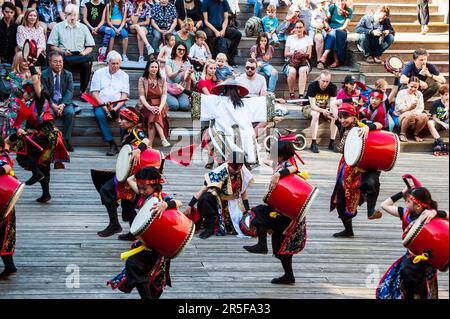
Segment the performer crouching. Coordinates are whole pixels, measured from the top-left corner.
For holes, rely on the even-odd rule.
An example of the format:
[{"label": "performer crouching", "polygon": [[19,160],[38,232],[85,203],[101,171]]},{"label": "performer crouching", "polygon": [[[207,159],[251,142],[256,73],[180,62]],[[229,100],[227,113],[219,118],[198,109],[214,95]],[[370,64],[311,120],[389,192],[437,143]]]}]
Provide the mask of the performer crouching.
[{"label": "performer crouching", "polygon": [[[377,288],[376,295],[378,299],[437,299],[438,295],[437,274],[437,270],[425,260],[418,259],[409,250],[390,267],[381,280]],[[449,215],[447,211],[437,210],[438,206],[432,198],[430,193],[425,187],[416,187],[409,190],[406,188],[402,191],[385,200],[381,205],[382,209],[388,213],[399,218],[402,222],[402,226],[404,233],[414,221],[429,223],[435,216],[449,220]],[[395,206],[395,203],[402,198],[405,198],[407,208]]]},{"label": "performer crouching", "polygon": [[[113,172],[107,172],[107,174],[101,171],[92,170],[91,173],[93,181],[100,195],[102,204],[105,206],[109,216],[109,224],[105,229],[96,233],[101,237],[108,237],[113,235],[122,231],[122,228],[118,220],[118,214],[117,212],[118,202],[121,201],[122,211],[122,218],[125,223],[128,220],[130,227],[136,215],[134,207],[135,194],[126,182],[122,183],[118,181]],[[129,144],[135,146],[133,153],[133,159],[134,163],[138,163],[140,159],[140,153],[147,149],[150,142],[147,137],[144,131],[137,127],[140,122],[139,113],[132,107],[125,107],[120,110],[119,117],[119,126],[126,133],[122,138],[121,146]],[[132,240],[135,238],[129,233],[119,235],[118,240]]]},{"label": "performer crouching", "polygon": [[[198,201],[198,212],[203,222],[205,227],[204,231],[200,234],[200,238],[205,239],[214,234],[217,225],[217,234],[223,236],[227,234],[236,234],[241,237],[246,237],[240,229],[239,225],[243,212],[250,209],[247,190],[253,182],[253,177],[249,170],[244,166],[244,154],[241,152],[233,151],[229,160],[215,169],[205,175],[205,180],[204,185],[192,198],[187,209],[184,214],[188,216],[191,215],[191,210]],[[240,199],[242,199],[243,210],[240,204]]]},{"label": "performer crouching", "polygon": [[[251,253],[267,254],[268,250],[267,245],[267,236],[268,230],[272,230],[272,248],[275,258],[279,259],[285,272],[283,276],[271,280],[272,284],[295,284],[295,279],[292,267],[292,256],[302,251],[306,243],[306,218],[299,222],[291,219],[277,212],[270,206],[262,204],[255,207],[245,214],[250,214],[250,227],[256,228],[256,234],[258,238],[258,244],[251,246],[242,247]],[[274,173],[271,178],[269,189],[274,188],[280,179],[291,174],[298,174],[298,168],[294,156],[294,150],[292,144],[287,141],[279,141],[277,146],[278,148],[278,153],[272,151],[271,154],[278,154],[276,165],[274,167]]]},{"label": "performer crouching", "polygon": [[[161,255],[150,247],[146,247],[146,249],[128,258],[122,272],[107,283],[114,289],[118,289],[126,293],[130,293],[135,286],[142,299],[150,299],[159,298],[162,293],[165,286],[167,285],[171,286],[170,275],[169,271],[171,259]],[[181,207],[182,202],[173,199],[161,191],[164,180],[156,167],[144,167],[137,172],[135,176],[130,177],[127,182],[133,190],[138,194],[137,207],[139,209],[143,206],[147,199],[153,197],[157,197],[162,200],[154,206],[155,212],[154,218],[158,218],[166,209],[177,209]],[[139,240],[133,243],[132,248],[136,248],[142,245]]]},{"label": "performer crouching", "polygon": [[[352,167],[347,165],[343,155],[339,164],[335,187],[331,198],[330,211],[337,209],[339,217],[342,221],[345,228],[343,231],[333,234],[334,237],[353,237],[352,218],[356,216],[357,212],[357,207],[367,201],[367,211],[369,219],[376,219],[381,217],[381,212],[375,209],[376,204],[379,193],[380,183],[379,181],[380,171],[365,171],[357,167]],[[357,119],[357,111],[354,106],[344,103],[338,109],[338,119],[335,123],[338,128],[341,138],[340,144],[338,148],[340,153],[343,153],[347,136],[351,129],[359,126],[361,138],[366,139],[369,131],[382,129],[382,124],[375,122],[364,121],[362,122]]]}]

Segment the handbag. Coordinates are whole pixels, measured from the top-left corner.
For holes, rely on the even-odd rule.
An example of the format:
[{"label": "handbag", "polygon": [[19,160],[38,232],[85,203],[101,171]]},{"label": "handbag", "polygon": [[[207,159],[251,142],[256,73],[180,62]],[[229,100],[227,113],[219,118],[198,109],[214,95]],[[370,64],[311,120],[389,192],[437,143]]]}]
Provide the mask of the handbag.
[{"label": "handbag", "polygon": [[289,66],[293,67],[293,68],[297,69],[303,66],[309,66],[309,63],[307,55],[303,54],[302,52],[296,51],[293,56],[289,59]]}]

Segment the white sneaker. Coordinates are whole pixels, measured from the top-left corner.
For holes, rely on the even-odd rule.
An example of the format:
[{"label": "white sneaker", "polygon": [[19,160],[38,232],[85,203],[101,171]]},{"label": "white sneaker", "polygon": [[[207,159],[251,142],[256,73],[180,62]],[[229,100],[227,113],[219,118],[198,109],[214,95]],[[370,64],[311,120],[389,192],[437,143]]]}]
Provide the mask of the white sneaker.
[{"label": "white sneaker", "polygon": [[140,56],[138,60],[138,63],[145,63],[145,58],[142,56]]},{"label": "white sneaker", "polygon": [[165,139],[163,139],[164,140],[161,140],[163,148],[164,147],[168,147],[172,145]]},{"label": "white sneaker", "polygon": [[152,55],[150,54],[154,53],[154,50],[150,44],[145,46],[147,47],[146,48],[148,52],[148,55]]},{"label": "white sneaker", "polygon": [[122,57],[122,61],[124,62],[128,62],[129,60],[126,54],[123,54]]}]

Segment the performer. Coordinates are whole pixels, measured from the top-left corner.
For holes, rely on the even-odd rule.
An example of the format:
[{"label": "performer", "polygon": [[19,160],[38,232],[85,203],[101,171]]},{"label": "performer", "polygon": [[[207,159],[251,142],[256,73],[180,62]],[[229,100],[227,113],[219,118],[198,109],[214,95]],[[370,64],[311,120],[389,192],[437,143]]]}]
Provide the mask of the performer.
[{"label": "performer", "polygon": [[[343,155],[339,164],[336,182],[331,199],[330,207],[330,211],[337,209],[339,217],[342,221],[345,228],[344,230],[333,235],[335,237],[353,237],[352,218],[357,215],[357,207],[367,200],[367,211],[369,219],[376,219],[381,217],[381,212],[375,209],[376,204],[379,193],[379,189],[380,185],[379,181],[380,171],[364,171],[357,167],[351,167],[347,165]],[[352,128],[356,127],[360,127],[360,136],[366,140],[369,130],[382,130],[382,124],[365,120],[361,122],[356,118],[357,112],[354,106],[344,103],[338,108],[338,115],[339,121],[335,121],[340,133],[341,139],[338,152],[343,153],[347,135]]]},{"label": "performer", "polygon": [[[127,222],[128,220],[130,227],[136,215],[134,207],[135,195],[129,186],[126,182],[119,182],[115,176],[114,172],[108,172],[91,170],[92,179],[100,196],[103,205],[105,206],[109,216],[109,224],[105,229],[96,233],[101,237],[108,237],[113,235],[122,231],[122,228],[118,220],[118,212],[117,214],[118,201],[121,201],[122,211],[122,221]],[[122,139],[121,146],[130,144],[136,147],[133,152],[133,160],[135,164],[139,162],[140,157],[140,153],[147,149],[150,142],[147,137],[144,131],[138,127],[141,120],[139,113],[132,107],[125,107],[120,110],[119,117],[119,126],[125,133]],[[119,235],[118,240],[132,240],[135,238],[129,233]]]},{"label": "performer", "polygon": [[[291,219],[277,212],[270,206],[263,204],[255,207],[245,214],[250,214],[250,227],[254,227],[258,240],[258,244],[251,246],[242,247],[251,253],[267,254],[268,250],[267,245],[267,233],[269,229],[272,230],[272,248],[275,258],[279,259],[285,272],[283,276],[271,280],[272,284],[295,284],[295,279],[292,267],[292,256],[302,251],[306,243],[306,218],[299,222]],[[271,178],[269,189],[274,188],[280,179],[291,174],[297,174],[299,171],[294,156],[295,152],[291,143],[287,141],[278,141],[278,152],[271,152],[271,154],[278,154],[276,165],[274,167],[274,173]],[[303,171],[302,177],[307,176]]]},{"label": "performer", "polygon": [[[148,246],[146,249],[128,258],[122,272],[108,282],[112,289],[118,289],[125,293],[130,293],[135,286],[139,294],[142,299],[150,299],[159,298],[162,293],[165,286],[167,285],[171,286],[170,273],[170,259],[161,255]],[[155,218],[157,218],[167,209],[179,209],[183,203],[170,197],[162,191],[162,186],[164,180],[156,167],[144,167],[137,172],[135,176],[131,176],[127,181],[130,186],[136,194],[139,194],[137,202],[137,208],[140,209],[144,204],[148,198],[157,197],[162,200],[154,206],[156,211]],[[133,243],[132,248],[136,248],[142,245],[139,240]]]},{"label": "performer", "polygon": [[192,95],[192,109],[191,111],[193,120],[212,121],[209,129],[210,149],[217,161],[221,164],[225,162],[234,150],[244,152],[246,163],[251,164],[256,164],[259,160],[257,143],[252,123],[267,122],[273,121],[275,116],[275,101],[273,96],[244,98],[248,93],[248,89],[238,83],[234,80],[228,80],[216,86],[211,91],[212,95],[205,95],[194,92]]},{"label": "performer", "polygon": [[[40,77],[32,62],[28,62],[31,75],[32,83],[25,83],[23,87],[24,92],[22,99],[16,99],[20,106],[19,112],[13,126],[17,131],[9,136],[9,141],[14,144],[10,150],[17,152],[17,160],[20,166],[27,170],[31,170],[33,174],[30,179],[25,182],[26,185],[32,185],[40,181],[42,191],[42,196],[35,201],[42,203],[48,202],[51,198],[49,185],[50,181],[50,165],[53,163],[61,165],[57,168],[64,168],[63,162],[69,162],[69,155],[64,145],[61,132],[56,127],[53,121],[53,117],[50,111],[50,103],[51,99],[48,91],[43,90],[41,86]],[[31,142],[24,137],[28,136],[34,143]],[[43,150],[41,150],[36,146],[40,146]]]},{"label": "performer", "polygon": [[[206,239],[215,233],[215,229],[217,224],[217,235],[223,236],[227,234],[236,234],[240,237],[246,237],[240,229],[239,225],[243,212],[250,209],[247,190],[253,182],[253,177],[249,170],[244,166],[244,154],[241,152],[234,151],[231,157],[228,161],[205,175],[205,180],[204,185],[192,198],[187,209],[183,214],[190,216],[195,205],[198,201],[198,213],[205,227],[204,231],[199,235],[201,239]],[[198,222],[197,218],[192,214],[191,218],[194,222]],[[241,198],[242,204],[240,202]]]},{"label": "performer", "polygon": [[384,98],[384,92],[378,89],[376,89],[372,91],[371,90],[369,102],[365,106],[361,108],[360,113],[361,111],[361,117],[364,118],[369,119],[370,121],[382,124],[383,128],[381,129],[389,131],[393,131],[395,124],[392,118],[390,117],[388,108],[386,110],[386,104],[383,102]]},{"label": "performer", "polygon": [[[0,216],[0,255],[4,265],[4,270],[0,274],[0,279],[6,278],[17,271],[13,261],[13,257],[15,246],[16,223],[15,210],[14,207],[7,217]],[[4,139],[0,136],[0,175],[7,175],[14,176],[13,167],[13,161],[9,154],[9,145],[5,145]]]},{"label": "performer", "polygon": [[[417,297],[421,299],[438,299],[437,270],[424,260],[421,260],[415,256],[408,250],[404,255],[394,262],[382,278],[376,290],[376,295],[378,299],[416,299]],[[410,224],[415,221],[428,223],[433,217],[440,217],[448,220],[449,216],[448,212],[439,210],[436,202],[432,200],[430,192],[425,187],[416,187],[409,190],[406,188],[402,191],[385,200],[381,205],[382,209],[393,216],[399,217],[402,222],[403,231],[407,230]],[[405,198],[407,208],[395,206],[395,203],[402,198]]]}]

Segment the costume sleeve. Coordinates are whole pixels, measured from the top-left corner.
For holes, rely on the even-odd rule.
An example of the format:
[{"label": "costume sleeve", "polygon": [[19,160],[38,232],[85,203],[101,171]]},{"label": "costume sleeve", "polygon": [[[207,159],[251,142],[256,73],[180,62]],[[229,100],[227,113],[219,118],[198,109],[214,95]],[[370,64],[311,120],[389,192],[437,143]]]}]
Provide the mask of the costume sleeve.
[{"label": "costume sleeve", "polygon": [[225,183],[228,177],[228,174],[225,168],[218,172],[216,171],[212,171],[206,174],[205,175],[205,185],[209,188],[217,188],[221,189]]},{"label": "costume sleeve", "polygon": [[400,220],[404,219],[403,218],[405,209],[402,207],[398,207],[398,212]]},{"label": "costume sleeve", "polygon": [[259,122],[270,122],[274,120],[275,114],[275,100],[273,96],[269,95],[265,97],[256,97],[243,99],[246,112],[249,119],[252,123]]}]

